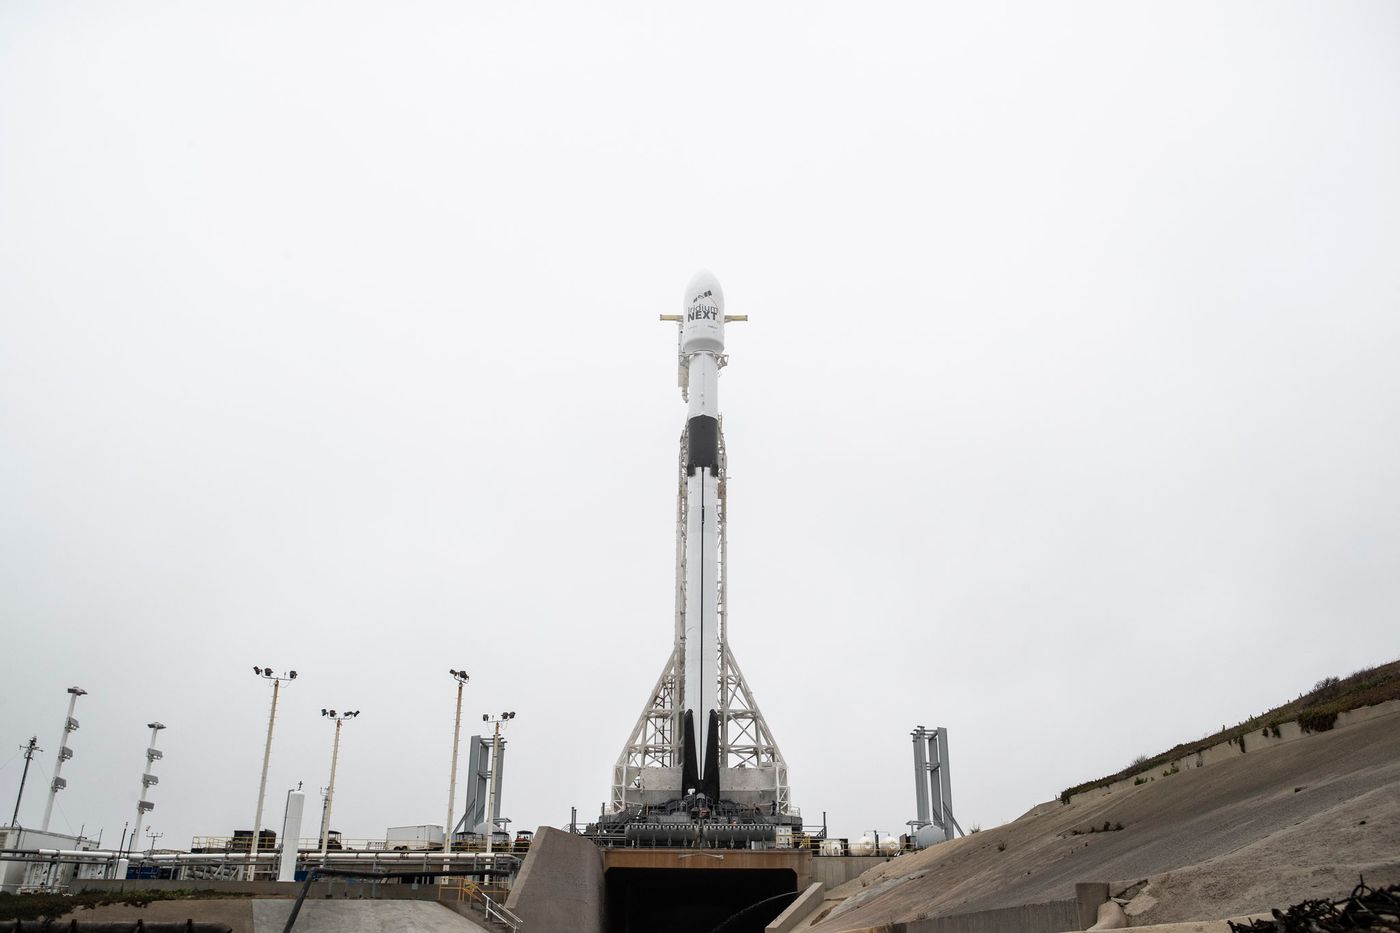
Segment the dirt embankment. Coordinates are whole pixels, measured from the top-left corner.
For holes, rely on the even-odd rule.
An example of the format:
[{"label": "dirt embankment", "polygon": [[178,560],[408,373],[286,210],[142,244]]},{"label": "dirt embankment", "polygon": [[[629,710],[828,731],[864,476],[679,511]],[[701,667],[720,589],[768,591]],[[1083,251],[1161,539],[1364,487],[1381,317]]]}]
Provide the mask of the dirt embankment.
[{"label": "dirt embankment", "polygon": [[1260,912],[1311,897],[1332,897],[1351,889],[1360,873],[1376,885],[1400,882],[1400,711],[1277,747],[1263,748],[1205,768],[1188,770],[1109,794],[1041,805],[1014,822],[888,862],[832,893],[847,898],[809,929],[832,933],[877,925],[1072,897],[1076,881],[1110,881],[1115,893],[1147,879],[1127,908],[1133,925],[1215,919]]}]

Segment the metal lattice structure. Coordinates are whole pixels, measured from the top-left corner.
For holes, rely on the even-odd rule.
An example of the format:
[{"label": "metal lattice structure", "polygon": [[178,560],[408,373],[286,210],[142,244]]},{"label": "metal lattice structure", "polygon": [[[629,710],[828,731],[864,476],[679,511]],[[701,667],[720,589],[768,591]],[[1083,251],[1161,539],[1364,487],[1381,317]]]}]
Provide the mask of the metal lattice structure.
[{"label": "metal lattice structure", "polygon": [[[743,786],[775,814],[797,814],[791,806],[787,764],[730,649],[727,628],[727,458],[721,426],[719,437],[719,581],[718,688],[720,725],[720,761],[725,770],[725,787]],[[665,777],[681,766],[685,644],[687,491],[686,474],[687,430],[680,435],[676,560],[675,643],[614,768],[609,810],[616,815],[645,802],[644,788],[667,784]],[[740,774],[748,780],[729,780]]]}]

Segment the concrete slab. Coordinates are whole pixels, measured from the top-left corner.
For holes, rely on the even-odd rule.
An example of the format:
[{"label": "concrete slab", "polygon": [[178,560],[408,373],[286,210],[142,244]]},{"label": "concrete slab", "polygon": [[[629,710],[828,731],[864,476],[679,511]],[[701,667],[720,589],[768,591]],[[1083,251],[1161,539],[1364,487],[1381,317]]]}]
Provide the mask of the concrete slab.
[{"label": "concrete slab", "polygon": [[[404,900],[306,900],[294,927],[295,933],[479,933],[487,929],[435,902]],[[253,906],[253,933],[281,933],[295,901],[282,899],[254,901]]]},{"label": "concrete slab", "polygon": [[603,856],[596,845],[580,836],[549,827],[538,828],[507,902],[507,907],[523,920],[525,929],[535,933],[601,933],[604,925],[604,879]]}]

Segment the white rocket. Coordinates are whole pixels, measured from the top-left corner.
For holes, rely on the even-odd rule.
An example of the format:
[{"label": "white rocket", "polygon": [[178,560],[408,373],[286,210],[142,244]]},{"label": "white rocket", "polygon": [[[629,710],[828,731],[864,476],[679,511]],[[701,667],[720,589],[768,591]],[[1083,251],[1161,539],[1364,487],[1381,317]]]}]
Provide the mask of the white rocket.
[{"label": "white rocket", "polygon": [[685,544],[684,709],[694,743],[694,761],[705,777],[714,739],[712,721],[718,713],[719,613],[719,433],[718,374],[723,363],[725,314],[722,288],[712,273],[701,270],[687,285],[680,327],[680,353],[686,376],[684,395],[688,402],[686,467],[688,511]]},{"label": "white rocket", "polygon": [[714,275],[704,270],[693,277],[683,293],[681,314],[661,314],[661,320],[678,323],[679,383],[689,411],[680,446],[677,509],[676,618],[672,651],[625,743],[614,769],[608,821],[625,823],[641,834],[653,809],[669,807],[692,792],[704,793],[713,808],[718,804],[728,820],[801,823],[791,806],[786,763],[729,646],[726,618],[726,465],[718,399],[718,372],[726,365],[725,324],[748,319],[746,315],[726,315],[722,289]]}]

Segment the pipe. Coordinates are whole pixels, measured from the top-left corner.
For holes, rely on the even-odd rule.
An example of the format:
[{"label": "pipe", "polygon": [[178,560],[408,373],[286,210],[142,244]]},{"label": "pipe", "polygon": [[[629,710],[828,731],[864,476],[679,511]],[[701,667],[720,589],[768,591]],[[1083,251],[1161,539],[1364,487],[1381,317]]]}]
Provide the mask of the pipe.
[{"label": "pipe", "polygon": [[[414,862],[424,864],[485,861],[506,863],[518,860],[515,856],[501,853],[490,855],[478,852],[438,853],[384,852],[332,852],[326,862],[358,862],[369,861],[392,862]],[[127,857],[125,853],[108,850],[0,849],[0,861],[29,861],[49,859],[79,862],[96,862],[111,861]],[[260,853],[254,856],[240,852],[220,853],[166,853],[136,857],[141,862],[210,863],[241,862],[253,859],[259,862],[275,862],[279,856],[276,852]],[[309,852],[309,859],[318,858],[317,853]]]}]

